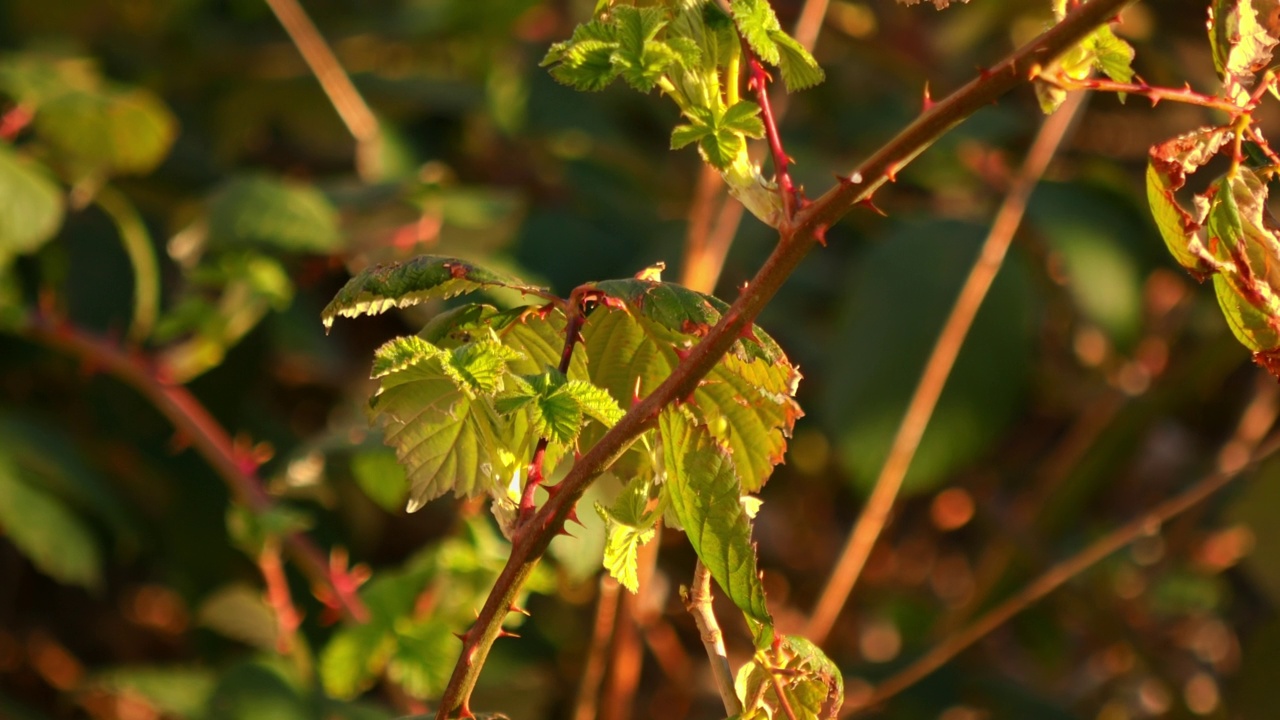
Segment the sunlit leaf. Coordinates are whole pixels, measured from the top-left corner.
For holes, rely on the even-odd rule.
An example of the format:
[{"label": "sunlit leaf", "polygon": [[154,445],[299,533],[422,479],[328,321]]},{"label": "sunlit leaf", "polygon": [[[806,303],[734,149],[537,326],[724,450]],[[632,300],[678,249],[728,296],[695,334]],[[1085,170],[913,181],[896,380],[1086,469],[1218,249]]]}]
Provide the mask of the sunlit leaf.
[{"label": "sunlit leaf", "polygon": [[77,177],[83,174],[104,173],[144,174],[151,171],[166,157],[178,131],[177,121],[162,100],[144,89],[108,88],[96,91],[72,91],[50,99],[39,108],[34,123],[38,135],[59,150],[59,156]]},{"label": "sunlit leaf", "polygon": [[651,478],[637,478],[629,482],[612,505],[608,507],[596,502],[595,508],[600,517],[606,522],[606,542],[603,556],[604,566],[617,581],[633,593],[638,591],[637,560],[638,549],[653,538],[657,521],[662,517],[662,507],[656,504],[650,508],[654,486]]},{"label": "sunlit leaf", "polygon": [[1233,133],[1223,128],[1203,128],[1151,147],[1146,177],[1147,197],[1157,226],[1171,255],[1185,268],[1201,280],[1212,271],[1212,259],[1201,238],[1201,225],[1204,220],[1203,212],[1199,212],[1194,216],[1184,208],[1175,195],[1186,183],[1186,178],[1212,159],[1231,138]]},{"label": "sunlit leaf", "polygon": [[354,317],[364,314],[375,315],[391,309],[408,307],[433,299],[442,299],[488,287],[499,287],[539,296],[550,295],[545,289],[527,285],[518,279],[490,271],[460,259],[434,256],[420,256],[408,261],[371,267],[353,277],[324,309],[322,319],[326,327],[330,327],[337,316]]},{"label": "sunlit leaf", "polygon": [[[735,688],[744,706],[743,718],[756,720],[785,717],[784,705],[797,720],[834,720],[841,710],[844,696],[843,679],[839,668],[813,643],[801,636],[787,635],[782,638],[776,649],[761,650],[751,661],[740,668],[735,681]],[[783,699],[778,697],[778,687],[782,688]]]},{"label": "sunlit leaf", "polygon": [[197,613],[198,623],[228,637],[265,651],[275,651],[278,629],[275,614],[265,601],[262,589],[242,583],[235,583],[220,588],[204,600]]},{"label": "sunlit leaf", "polygon": [[728,597],[750,618],[764,626],[756,641],[758,646],[767,646],[772,638],[772,619],[766,605],[764,591],[756,561],[755,547],[751,540],[751,525],[740,500],[743,491],[730,456],[692,415],[680,408],[668,407],[660,415],[659,424],[668,500],[699,557]]},{"label": "sunlit leaf", "polygon": [[351,459],[351,470],[355,480],[367,497],[388,512],[397,512],[404,507],[408,491],[408,484],[404,469],[393,453],[386,450],[360,450]]}]

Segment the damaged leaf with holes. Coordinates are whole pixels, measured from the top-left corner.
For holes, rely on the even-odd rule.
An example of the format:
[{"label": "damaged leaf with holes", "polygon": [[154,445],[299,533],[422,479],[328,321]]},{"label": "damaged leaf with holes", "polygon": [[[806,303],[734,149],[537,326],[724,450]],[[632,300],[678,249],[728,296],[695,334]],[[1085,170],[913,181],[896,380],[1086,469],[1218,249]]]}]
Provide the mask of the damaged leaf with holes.
[{"label": "damaged leaf with holes", "polygon": [[793,717],[799,720],[835,720],[843,704],[844,692],[842,675],[838,667],[816,645],[801,636],[789,635],[781,638],[776,648],[759,651],[752,660],[740,668],[734,686],[745,711],[739,716],[743,720],[765,720]]}]

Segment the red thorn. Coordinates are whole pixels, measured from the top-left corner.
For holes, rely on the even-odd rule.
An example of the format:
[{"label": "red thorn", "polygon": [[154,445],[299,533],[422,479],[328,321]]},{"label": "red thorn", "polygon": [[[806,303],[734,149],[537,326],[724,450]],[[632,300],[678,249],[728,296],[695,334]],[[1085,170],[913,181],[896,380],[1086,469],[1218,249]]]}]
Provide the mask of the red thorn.
[{"label": "red thorn", "polygon": [[519,607],[513,603],[514,604],[509,605],[509,612],[514,612],[523,615],[527,617],[531,617],[531,613],[526,609]]},{"label": "red thorn", "polygon": [[500,629],[497,636],[499,638],[520,638],[519,634],[504,629]]},{"label": "red thorn", "polygon": [[874,204],[873,200],[871,198],[867,198],[860,201],[858,204],[866,207],[883,217],[888,217],[884,211]]},{"label": "red thorn", "polygon": [[576,536],[569,532],[566,528],[562,526],[555,534],[565,536],[576,539]]},{"label": "red thorn", "polygon": [[926,82],[924,86],[923,95],[923,111],[926,112],[930,110],[934,107],[935,103],[932,99],[931,96],[928,83]]},{"label": "red thorn", "polygon": [[994,74],[992,70],[985,67],[979,66],[977,69],[979,73],[979,77],[984,80],[991,78]]},{"label": "red thorn", "polygon": [[673,345],[673,350],[678,359],[682,362],[690,355],[691,349]]},{"label": "red thorn", "polygon": [[825,247],[827,246],[826,235],[827,226],[821,225],[813,230],[814,237],[821,246]]},{"label": "red thorn", "polygon": [[462,642],[465,644],[468,642],[467,638],[469,633],[456,632],[451,633]]},{"label": "red thorn", "polygon": [[641,402],[640,392],[641,384],[641,377],[637,375],[634,386],[631,401],[631,406],[634,407]]},{"label": "red thorn", "polygon": [[579,518],[575,507],[571,508],[566,515],[566,522],[573,522],[584,528],[586,527]]},{"label": "red thorn", "polygon": [[739,294],[746,292],[749,287],[749,281],[744,280],[738,288]]},{"label": "red thorn", "polygon": [[896,163],[891,163],[886,168],[884,172],[886,178],[891,182],[896,183],[897,173],[899,168]]}]

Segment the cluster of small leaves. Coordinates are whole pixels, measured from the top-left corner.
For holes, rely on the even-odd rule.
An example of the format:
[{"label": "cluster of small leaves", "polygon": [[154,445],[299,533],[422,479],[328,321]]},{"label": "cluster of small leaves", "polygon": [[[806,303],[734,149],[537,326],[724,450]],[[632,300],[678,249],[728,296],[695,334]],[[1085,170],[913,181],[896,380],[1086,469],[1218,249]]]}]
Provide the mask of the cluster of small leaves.
[{"label": "cluster of small leaves", "polygon": [[[1251,131],[1254,97],[1249,90],[1259,73],[1271,63],[1271,50],[1280,40],[1280,10],[1273,1],[1240,0],[1213,3],[1209,33],[1217,69],[1223,81],[1223,95],[1239,105],[1238,114],[1226,125],[1202,128],[1151,147],[1147,175],[1147,196],[1156,223],[1171,255],[1198,280],[1212,278],[1221,309],[1236,337],[1255,354],[1255,360],[1280,377],[1280,274],[1280,228],[1268,209],[1268,182],[1278,168],[1267,159],[1275,156],[1262,143],[1261,136]],[[1230,152],[1230,168],[1186,204],[1177,196],[1190,177],[1222,152]],[[1263,82],[1272,89],[1275,77],[1269,72]]]},{"label": "cluster of small leaves", "polygon": [[[541,440],[548,475],[574,446],[589,444],[622,416],[622,408],[656,388],[675,369],[683,355],[718,322],[726,306],[714,298],[658,280],[655,268],[635,278],[586,284],[572,296],[590,299],[596,308],[586,317],[566,372],[558,370],[568,326],[564,300],[544,301],[547,292],[454,258],[420,257],[410,262],[371,269],[353,278],[324,311],[326,325],[336,317],[372,313],[496,285],[523,288],[541,303],[501,311],[481,303],[464,305],[437,316],[418,335],[393,339],[377,352],[372,375],[381,383],[370,409],[408,473],[410,510],[439,495],[489,496],[508,533],[515,521],[514,505],[533,471],[529,465]],[[767,646],[773,634],[756,563],[744,496],[759,489],[783,455],[788,434],[801,411],[792,399],[799,376],[773,340],[755,327],[718,364],[686,403],[664,411],[657,428],[644,434],[610,472],[625,484],[620,496],[596,508],[608,524],[604,564],[623,585],[636,590],[636,551],[653,537],[659,519],[684,530],[714,578],[754,624],[758,642]]]},{"label": "cluster of small leaves", "polygon": [[744,707],[743,712],[729,720],[769,720],[782,717],[800,720],[832,720],[838,716],[845,696],[841,671],[820,649],[803,637],[790,635],[782,638],[775,648],[759,651],[751,661],[740,668],[735,683],[737,693]]},{"label": "cluster of small leaves", "polygon": [[582,91],[599,91],[620,77],[634,89],[648,93],[656,87],[676,102],[687,122],[674,128],[670,143],[673,150],[695,143],[703,159],[722,173],[731,188],[757,217],[774,226],[778,220],[778,202],[764,193],[773,191],[748,160],[746,138],[763,138],[765,130],[757,103],[739,99],[743,45],[766,63],[778,67],[785,85],[794,92],[820,83],[825,76],[810,53],[783,30],[768,0],[732,0],[728,14],[713,0],[668,0],[651,6],[600,3],[594,19],[579,26],[569,40],[551,46],[543,61],[555,79]]},{"label": "cluster of small leaves", "polygon": [[[1125,41],[1117,37],[1109,25],[1102,25],[1081,42],[1055,60],[1052,65],[1040,71],[1040,77],[1046,80],[1035,84],[1035,90],[1042,109],[1045,113],[1053,113],[1065,99],[1066,91],[1053,80],[1083,81],[1095,72],[1100,72],[1111,80],[1122,83],[1129,83],[1135,75],[1131,65],[1135,55],[1133,48]],[[1067,11],[1067,0],[1054,0],[1053,7],[1055,21],[1062,21]]]}]

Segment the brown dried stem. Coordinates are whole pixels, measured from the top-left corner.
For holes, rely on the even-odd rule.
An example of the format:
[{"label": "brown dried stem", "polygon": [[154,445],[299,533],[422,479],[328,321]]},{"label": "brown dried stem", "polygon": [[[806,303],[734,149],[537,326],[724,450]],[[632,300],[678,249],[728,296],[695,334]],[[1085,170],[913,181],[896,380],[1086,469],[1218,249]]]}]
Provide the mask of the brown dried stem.
[{"label": "brown dried stem", "polygon": [[463,638],[465,644],[443,697],[437,718],[471,717],[469,700],[479,673],[522,586],[587,487],[620,456],[641,433],[652,427],[663,407],[690,394],[752,323],[826,229],[858,204],[864,202],[895,173],[956,124],[1030,78],[1030,69],[1047,63],[1086,37],[1093,29],[1105,23],[1132,0],[1094,0],[1073,10],[1057,25],[933,107],[872,155],[846,180],[798,213],[794,223],[781,227],[779,243],[759,271],[710,332],[695,346],[661,385],[633,407],[603,438],[577,461],[552,495],[515,539],[508,561],[478,616],[476,624]]},{"label": "brown dried stem", "polygon": [[357,144],[357,169],[363,179],[369,179],[377,173],[377,152],[381,131],[378,120],[353,83],[328,44],[297,0],[265,0],[297,48]]},{"label": "brown dried stem", "polygon": [[1100,561],[1137,540],[1155,534],[1161,526],[1196,506],[1228,485],[1243,472],[1280,449],[1280,441],[1259,449],[1261,441],[1276,420],[1280,389],[1272,378],[1260,374],[1255,395],[1243,413],[1233,436],[1220,450],[1216,470],[1181,493],[1109,533],[1075,555],[1051,568],[1035,580],[961,631],[952,635],[909,666],[878,685],[870,695],[846,706],[841,716],[850,716],[879,705],[922,679],[1016,615]]},{"label": "brown dried stem", "polygon": [[604,574],[600,581],[596,612],[590,644],[572,716],[573,720],[592,720],[597,717],[599,692],[604,675],[608,650],[615,625],[618,611],[619,583],[610,576]]},{"label": "brown dried stem", "polygon": [[818,645],[824,642],[855,584],[875,544],[887,522],[908,470],[969,330],[1000,268],[1025,213],[1028,200],[1083,105],[1084,94],[1075,94],[1068,97],[1058,112],[1046,118],[1006,196],[927,361],[872,491],[821,594],[806,628],[805,635]]}]

